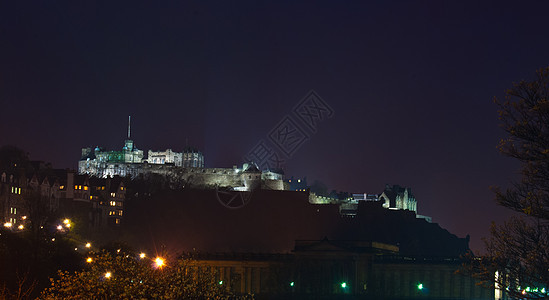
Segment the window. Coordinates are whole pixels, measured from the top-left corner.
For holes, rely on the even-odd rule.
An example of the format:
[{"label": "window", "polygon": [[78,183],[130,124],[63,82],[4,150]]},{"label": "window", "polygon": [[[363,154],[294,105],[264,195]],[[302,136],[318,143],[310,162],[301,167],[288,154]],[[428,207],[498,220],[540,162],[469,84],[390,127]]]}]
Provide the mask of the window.
[{"label": "window", "polygon": [[112,196],[110,197],[116,197],[116,193],[114,192],[113,191],[110,195]]},{"label": "window", "polygon": [[116,206],[116,201],[110,201],[110,206]]},{"label": "window", "polygon": [[120,219],[117,218],[115,221],[116,224],[120,224]]},{"label": "window", "polygon": [[115,212],[113,211],[109,211],[109,216],[115,215]]},{"label": "window", "polygon": [[61,190],[65,189],[64,188],[64,185],[62,185],[58,188]]},{"label": "window", "polygon": [[88,190],[88,186],[84,186],[84,190],[88,191],[86,190]]}]

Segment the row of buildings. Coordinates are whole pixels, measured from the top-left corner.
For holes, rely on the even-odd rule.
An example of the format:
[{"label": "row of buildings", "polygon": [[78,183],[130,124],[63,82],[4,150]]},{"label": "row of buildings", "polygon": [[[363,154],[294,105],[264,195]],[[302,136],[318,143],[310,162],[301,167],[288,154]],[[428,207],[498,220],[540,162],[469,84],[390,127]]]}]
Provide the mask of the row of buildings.
[{"label": "row of buildings", "polygon": [[47,169],[26,174],[23,170],[11,174],[5,171],[0,174],[0,211],[4,227],[10,227],[14,230],[23,230],[31,222],[38,222],[42,226],[53,218],[61,219],[69,217],[74,220],[78,220],[78,225],[82,231],[93,229],[101,229],[120,225],[124,214],[124,204],[126,196],[126,188],[122,177],[105,178],[90,177],[86,175],[77,175],[74,171]]}]

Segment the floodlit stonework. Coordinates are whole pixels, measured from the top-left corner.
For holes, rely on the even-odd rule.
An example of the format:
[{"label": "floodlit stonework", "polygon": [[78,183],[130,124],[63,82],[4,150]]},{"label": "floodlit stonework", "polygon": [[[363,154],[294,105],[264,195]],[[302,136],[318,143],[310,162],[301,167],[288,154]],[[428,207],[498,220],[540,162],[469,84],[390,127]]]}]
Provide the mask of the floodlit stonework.
[{"label": "floodlit stonework", "polygon": [[245,164],[240,168],[236,167],[230,168],[204,168],[204,155],[200,151],[188,147],[181,152],[176,152],[171,149],[163,151],[148,151],[148,157],[144,158],[142,150],[138,150],[130,138],[130,131],[128,127],[128,137],[121,151],[112,151],[97,147],[93,150],[89,148],[82,148],[82,156],[78,164],[78,173],[100,178],[108,178],[116,176],[135,178],[140,177],[146,178],[156,175],[160,175],[167,179],[171,187],[176,188],[186,187],[203,188],[223,188],[238,191],[248,191],[257,188],[276,190],[284,190],[283,175],[268,170],[262,171],[254,164]]}]

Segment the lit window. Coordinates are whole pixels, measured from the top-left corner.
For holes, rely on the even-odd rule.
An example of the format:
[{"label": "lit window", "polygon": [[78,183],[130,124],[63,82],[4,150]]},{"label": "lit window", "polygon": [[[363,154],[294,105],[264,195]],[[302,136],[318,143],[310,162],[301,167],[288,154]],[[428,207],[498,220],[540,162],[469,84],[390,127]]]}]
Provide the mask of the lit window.
[{"label": "lit window", "polygon": [[117,218],[115,222],[117,223],[115,224],[120,224],[120,219]]},{"label": "lit window", "polygon": [[109,216],[110,216],[114,215],[114,211],[109,211]]},{"label": "lit window", "polygon": [[118,215],[121,216],[123,215],[123,211],[119,210],[121,211],[118,211]]},{"label": "lit window", "polygon": [[110,201],[110,206],[115,206],[116,205],[116,201]]},{"label": "lit window", "polygon": [[88,186],[84,186],[84,190],[88,190]]},{"label": "lit window", "polygon": [[79,184],[78,189],[81,190],[82,188],[81,184],[80,186]]},{"label": "lit window", "polygon": [[11,193],[15,193],[14,188],[15,187],[11,187]]},{"label": "lit window", "polygon": [[90,196],[90,200],[94,199],[93,198],[93,196]]},{"label": "lit window", "polygon": [[116,193],[112,192],[111,195],[111,197],[116,197]]},{"label": "lit window", "polygon": [[78,185],[75,185],[74,188],[76,191],[78,189]]},{"label": "lit window", "polygon": [[103,186],[102,185],[101,190],[105,190],[105,186]]},{"label": "lit window", "polygon": [[21,188],[15,188],[17,189],[17,193],[20,194],[21,194]]},{"label": "lit window", "polygon": [[62,185],[58,188],[61,190],[65,189],[64,188],[64,186]]}]

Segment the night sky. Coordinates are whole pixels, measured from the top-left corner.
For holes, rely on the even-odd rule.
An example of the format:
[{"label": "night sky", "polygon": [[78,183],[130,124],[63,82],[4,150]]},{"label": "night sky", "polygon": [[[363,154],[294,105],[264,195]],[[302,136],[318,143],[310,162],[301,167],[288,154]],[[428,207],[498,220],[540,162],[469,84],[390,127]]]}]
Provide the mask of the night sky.
[{"label": "night sky", "polygon": [[381,193],[386,183],[411,187],[418,201],[419,214],[431,216],[435,222],[460,237],[471,234],[471,249],[480,251],[492,220],[500,222],[509,214],[495,205],[490,185],[506,186],[518,177],[519,164],[497,153],[496,145],[504,133],[499,127],[493,96],[501,97],[514,81],[533,78],[536,69],[549,65],[549,45],[547,19],[549,3],[541,1],[500,2],[460,1],[393,1],[329,2],[259,1],[239,2],[165,1],[161,3],[69,1],[0,1],[0,145],[13,144],[29,152],[32,159],[50,161],[56,168],[76,168],[82,147],[100,146],[120,150],[126,137],[128,115],[132,115],[132,139],[140,150],[181,150],[188,144],[203,150],[207,167],[230,167],[243,161],[242,157],[261,141],[269,142],[269,134],[284,117],[296,118],[291,110],[313,89],[333,111],[333,115],[317,123],[316,132],[306,131],[309,139],[285,158],[286,176],[306,176],[309,182],[320,180],[333,189],[351,192]]}]

